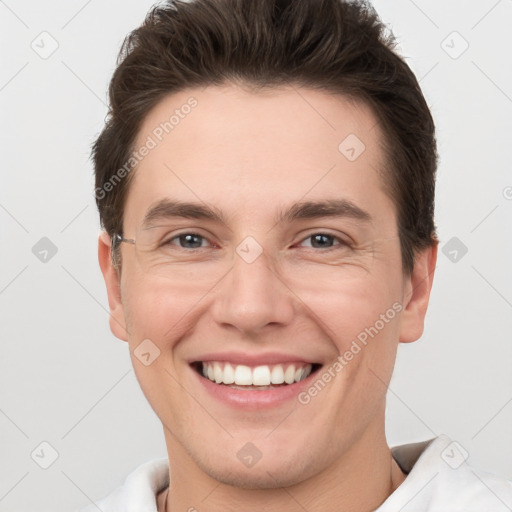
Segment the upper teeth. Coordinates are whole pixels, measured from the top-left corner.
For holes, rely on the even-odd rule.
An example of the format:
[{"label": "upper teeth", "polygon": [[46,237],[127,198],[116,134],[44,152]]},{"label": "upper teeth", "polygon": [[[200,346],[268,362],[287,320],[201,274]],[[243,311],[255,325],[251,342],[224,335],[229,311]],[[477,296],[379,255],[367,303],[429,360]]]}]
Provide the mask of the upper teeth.
[{"label": "upper teeth", "polygon": [[312,365],[300,363],[294,364],[263,365],[252,368],[244,365],[233,365],[226,363],[209,361],[202,363],[202,372],[205,377],[217,383],[243,385],[266,386],[273,384],[280,384],[284,383],[289,384],[303,380],[311,373]]}]

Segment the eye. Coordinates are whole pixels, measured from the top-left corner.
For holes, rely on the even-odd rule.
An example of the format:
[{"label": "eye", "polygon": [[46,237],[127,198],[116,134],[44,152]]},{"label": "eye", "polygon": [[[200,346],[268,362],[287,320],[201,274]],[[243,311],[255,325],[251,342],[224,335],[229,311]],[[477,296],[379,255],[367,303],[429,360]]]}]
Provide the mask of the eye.
[{"label": "eye", "polygon": [[[171,238],[162,244],[163,246],[177,245],[183,249],[198,249],[210,245],[211,243],[207,238],[199,234],[190,232],[191,233],[182,233]],[[302,246],[308,241],[312,241],[309,246],[313,248],[328,249],[332,248],[336,246],[348,247],[350,245],[339,237],[326,233],[314,233],[303,240],[299,245]]]},{"label": "eye", "polygon": [[183,233],[173,237],[166,241],[163,245],[178,245],[182,248],[187,249],[195,249],[199,248],[204,247],[203,242],[207,242],[205,243],[209,245],[209,241],[203,236],[196,233]]},{"label": "eye", "polygon": [[330,234],[326,233],[316,233],[309,236],[302,241],[299,245],[303,245],[305,241],[311,240],[311,247],[316,248],[324,248],[328,249],[333,247],[334,245],[347,246],[349,244],[340,238]]}]

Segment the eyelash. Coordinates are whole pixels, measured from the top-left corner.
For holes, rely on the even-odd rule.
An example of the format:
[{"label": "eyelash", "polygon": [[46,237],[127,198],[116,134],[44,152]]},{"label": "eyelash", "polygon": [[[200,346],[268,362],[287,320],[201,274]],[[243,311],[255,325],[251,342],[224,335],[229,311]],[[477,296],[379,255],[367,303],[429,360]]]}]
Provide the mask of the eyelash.
[{"label": "eyelash", "polygon": [[[332,250],[339,246],[344,247],[351,247],[349,243],[341,238],[336,236],[329,233],[320,232],[316,232],[309,235],[303,239],[300,243],[317,236],[322,236],[330,238],[334,241],[339,243],[330,247],[324,248],[320,248],[310,247],[313,249],[322,249],[323,251],[327,251]],[[192,235],[208,241],[206,237],[197,233],[190,232],[186,232],[175,236],[166,241],[162,244],[163,246],[168,245],[178,245],[171,243],[175,240],[179,240],[180,237],[184,237],[188,235]],[[203,248],[205,247],[187,248],[178,246],[178,248],[192,252]]]}]

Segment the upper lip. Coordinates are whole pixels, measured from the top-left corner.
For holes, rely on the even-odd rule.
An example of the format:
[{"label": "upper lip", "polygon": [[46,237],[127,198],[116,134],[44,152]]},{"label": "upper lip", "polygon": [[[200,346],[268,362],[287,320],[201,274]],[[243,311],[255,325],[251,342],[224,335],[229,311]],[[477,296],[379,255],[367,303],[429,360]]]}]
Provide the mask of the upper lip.
[{"label": "upper lip", "polygon": [[190,364],[197,362],[219,361],[249,366],[268,365],[286,363],[296,363],[313,364],[318,362],[295,354],[289,354],[273,352],[267,352],[254,354],[250,354],[246,352],[240,352],[226,351],[224,352],[219,352],[203,354],[189,360]]}]

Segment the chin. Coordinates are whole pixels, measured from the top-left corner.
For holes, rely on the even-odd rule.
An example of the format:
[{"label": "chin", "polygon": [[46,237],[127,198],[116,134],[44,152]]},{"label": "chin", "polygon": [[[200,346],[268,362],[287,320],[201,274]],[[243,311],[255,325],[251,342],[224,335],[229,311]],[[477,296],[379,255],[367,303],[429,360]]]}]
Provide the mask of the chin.
[{"label": "chin", "polygon": [[258,490],[267,489],[274,489],[293,486],[307,479],[316,473],[307,461],[292,461],[286,462],[274,460],[270,460],[264,461],[264,457],[253,466],[248,468],[238,461],[225,461],[225,465],[205,465],[203,461],[196,461],[201,470],[207,474],[212,478],[226,485],[238,488]]}]

